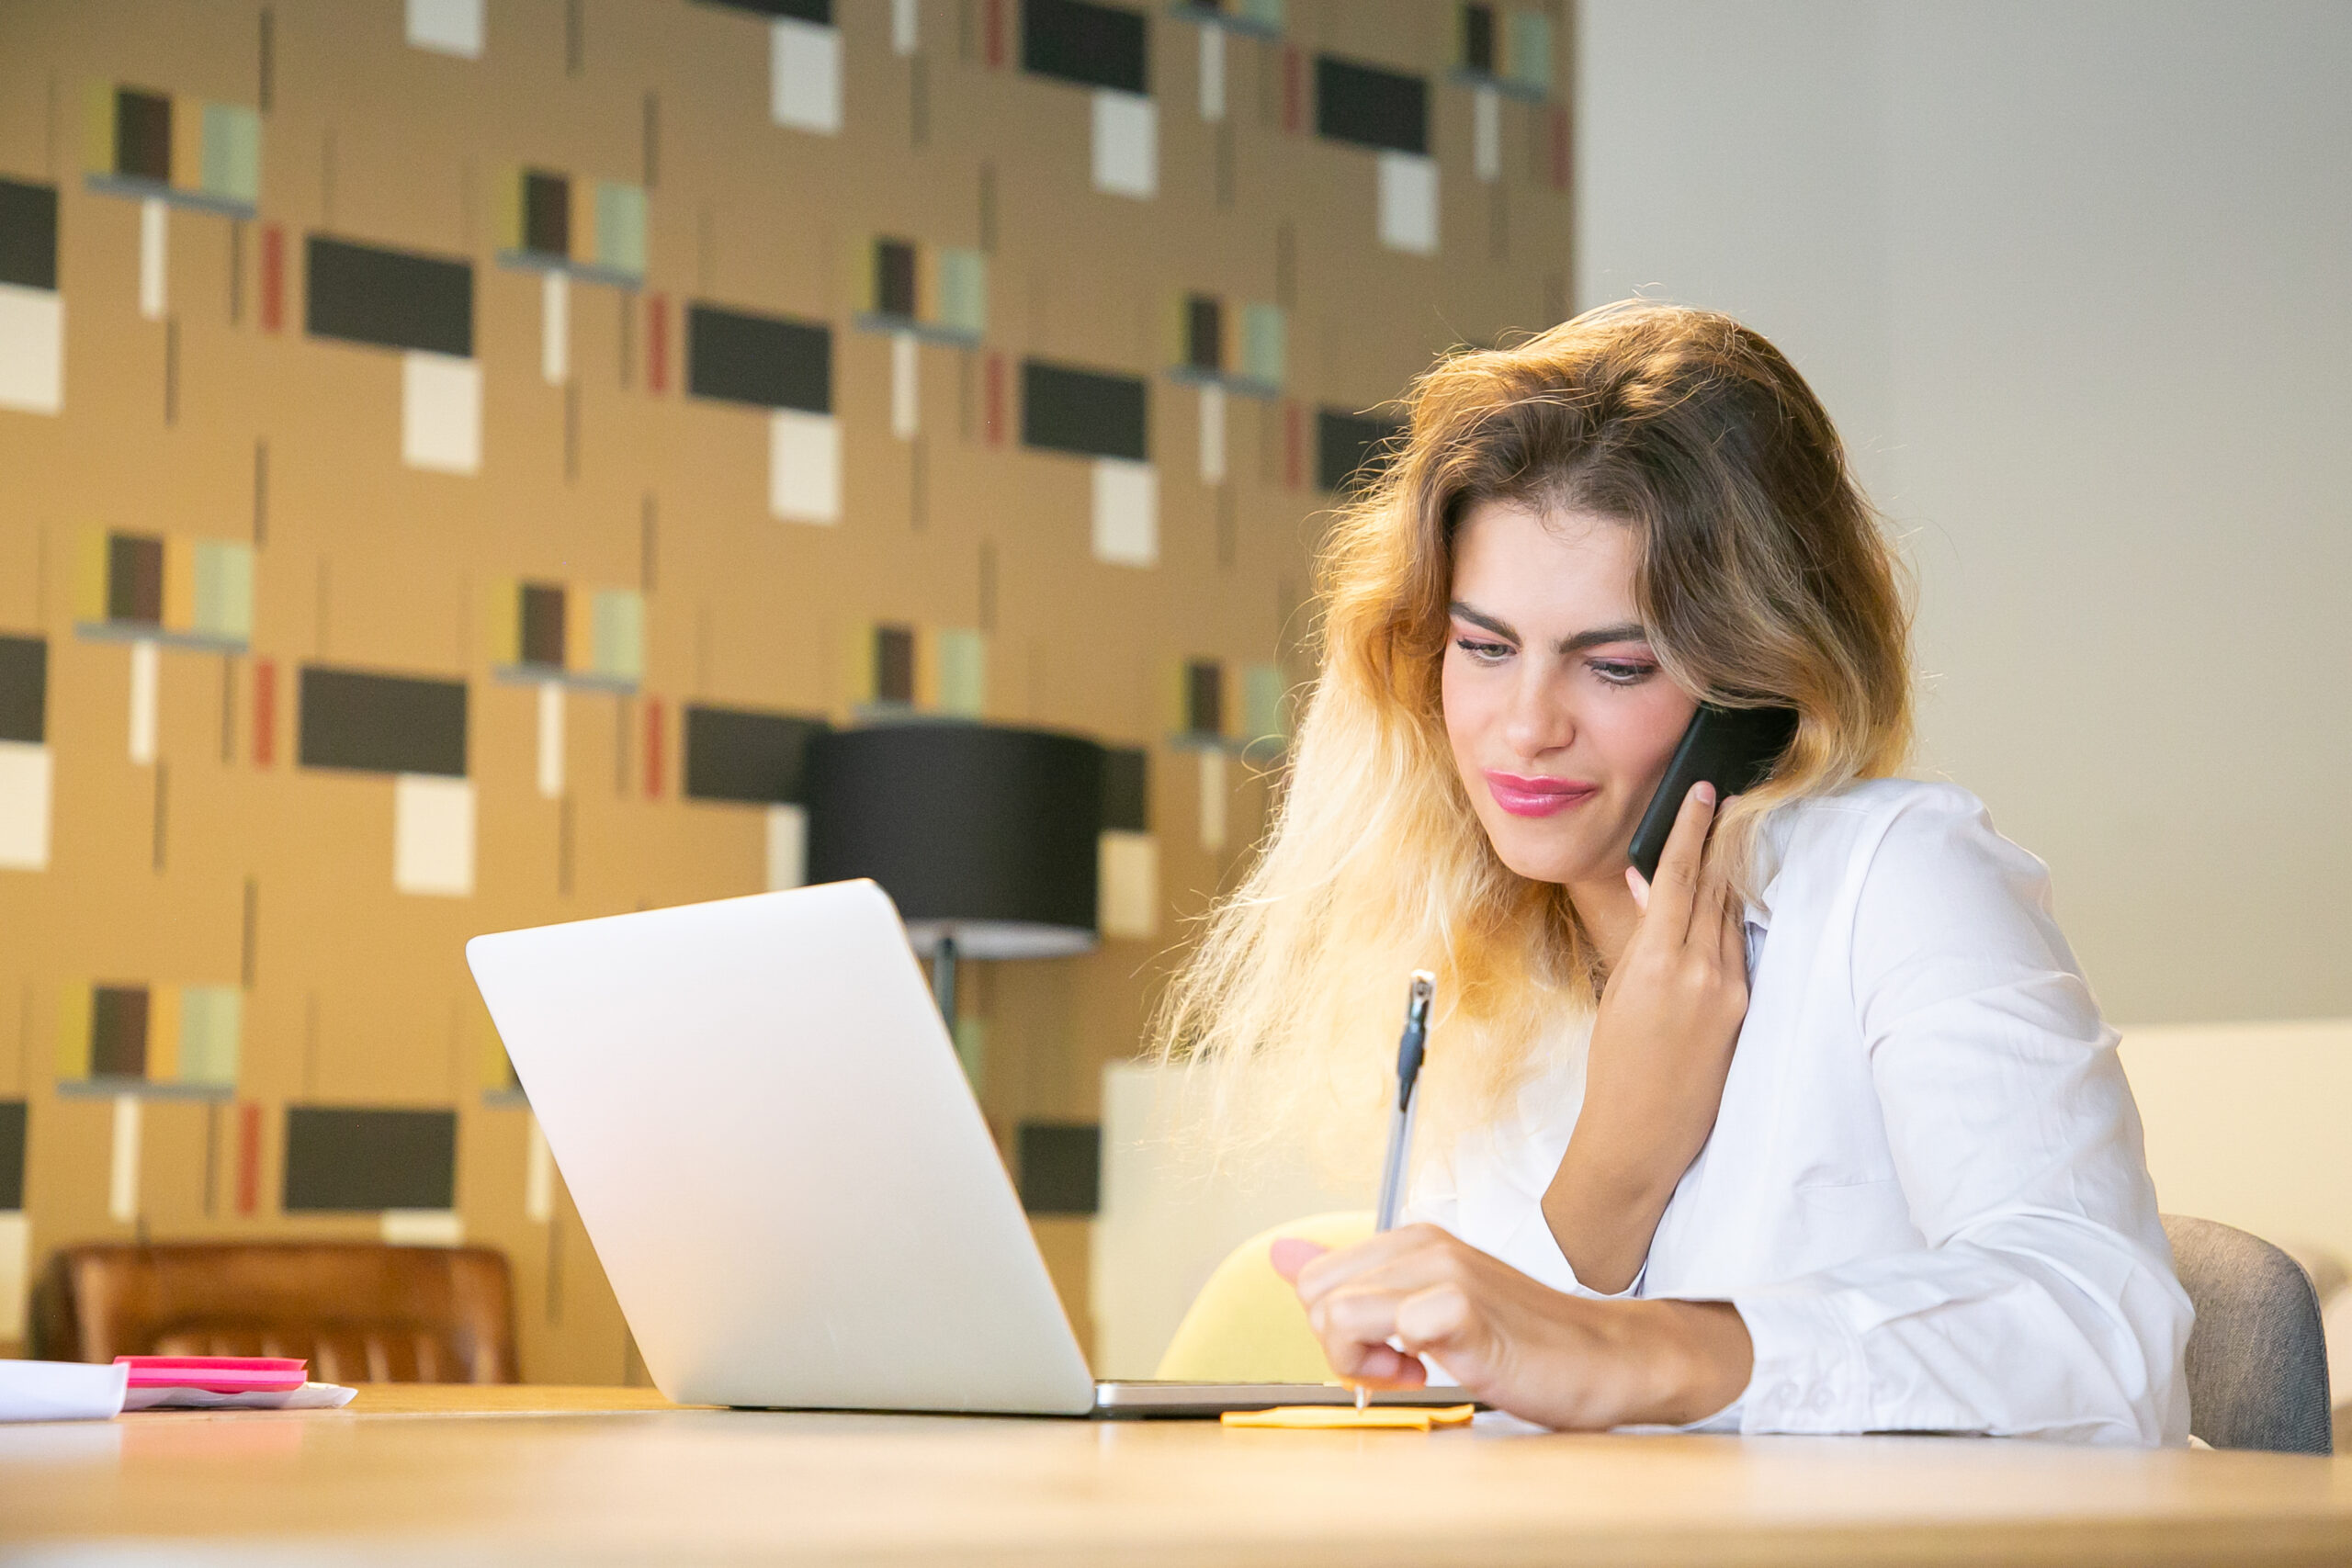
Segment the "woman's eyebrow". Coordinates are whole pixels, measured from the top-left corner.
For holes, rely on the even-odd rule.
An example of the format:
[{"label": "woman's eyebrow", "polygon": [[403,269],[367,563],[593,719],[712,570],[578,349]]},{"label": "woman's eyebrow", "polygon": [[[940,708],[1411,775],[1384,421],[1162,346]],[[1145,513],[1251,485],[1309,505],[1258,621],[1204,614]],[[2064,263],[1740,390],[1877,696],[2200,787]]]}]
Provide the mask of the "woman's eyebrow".
[{"label": "woman's eyebrow", "polygon": [[[1627,622],[1590,629],[1555,642],[1555,652],[1566,657],[1593,648],[1623,642],[1646,642],[1647,629],[1638,623]],[[1501,620],[1479,611],[1458,600],[1449,604],[1450,615],[1518,644],[1521,640],[1516,630]]]},{"label": "woman's eyebrow", "polygon": [[1646,628],[1639,624],[1628,622],[1592,629],[1577,634],[1555,644],[1555,651],[1563,655],[1570,655],[1594,648],[1623,642],[1646,642],[1647,637]]}]

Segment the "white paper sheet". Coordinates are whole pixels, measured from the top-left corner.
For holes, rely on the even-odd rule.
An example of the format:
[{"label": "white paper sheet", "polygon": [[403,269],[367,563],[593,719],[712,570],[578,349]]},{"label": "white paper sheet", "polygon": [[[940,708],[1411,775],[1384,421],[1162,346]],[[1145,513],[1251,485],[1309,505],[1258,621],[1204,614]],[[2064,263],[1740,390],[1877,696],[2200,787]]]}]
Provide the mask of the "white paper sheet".
[{"label": "white paper sheet", "polygon": [[211,1409],[278,1409],[296,1410],[341,1408],[356,1396],[356,1389],[346,1386],[311,1382],[293,1390],[244,1392],[226,1393],[194,1388],[139,1388],[126,1391],[120,1407],[127,1411],[164,1408]]},{"label": "white paper sheet", "polygon": [[396,777],[394,795],[394,886],[397,892],[413,895],[466,897],[473,893],[475,857],[475,799],[469,779],[404,773]]},{"label": "white paper sheet", "polygon": [[1096,559],[1111,564],[1147,568],[1158,565],[1156,469],[1150,463],[1114,458],[1096,458],[1092,465],[1092,548]]},{"label": "white paper sheet", "polygon": [[1435,254],[1438,249],[1438,169],[1433,158],[1385,150],[1378,154],[1378,227],[1381,243],[1389,248],[1419,254]]},{"label": "white paper sheet", "polygon": [[56,291],[0,283],[0,408],[52,415],[62,411],[63,312],[62,298]]},{"label": "white paper sheet", "polygon": [[127,1366],[23,1360],[0,1360],[0,1421],[101,1420],[113,1418],[123,1408],[128,1377]]}]

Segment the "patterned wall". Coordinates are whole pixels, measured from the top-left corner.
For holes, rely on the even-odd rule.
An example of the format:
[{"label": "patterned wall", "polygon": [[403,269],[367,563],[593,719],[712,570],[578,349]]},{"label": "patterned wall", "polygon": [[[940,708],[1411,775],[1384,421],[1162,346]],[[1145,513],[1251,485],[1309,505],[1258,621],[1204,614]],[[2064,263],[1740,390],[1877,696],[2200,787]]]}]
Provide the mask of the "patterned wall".
[{"label": "patterned wall", "polygon": [[1302,659],[1300,611],[1317,516],[1391,429],[1377,409],[1438,351],[1562,317],[1570,230],[1563,7],[1374,0],[1123,6],[1054,0],[14,0],[0,21],[0,1337],[18,1334],[26,1273],[56,1244],[91,1237],[356,1236],[498,1244],[514,1259],[527,1376],[598,1382],[641,1371],[461,962],[473,932],[791,886],[800,873],[799,750],[814,727],[923,711],[1081,729],[1113,747],[1101,952],[1085,959],[975,966],[957,1037],[1081,1333],[1100,1065],[1132,1051],[1165,953],[1258,833]]}]

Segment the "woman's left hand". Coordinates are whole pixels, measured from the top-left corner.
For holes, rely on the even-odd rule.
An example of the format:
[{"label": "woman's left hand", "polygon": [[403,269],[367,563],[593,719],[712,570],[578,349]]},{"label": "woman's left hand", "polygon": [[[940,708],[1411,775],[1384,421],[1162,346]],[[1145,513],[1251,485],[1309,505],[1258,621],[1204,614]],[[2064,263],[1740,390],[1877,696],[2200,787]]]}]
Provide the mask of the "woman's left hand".
[{"label": "woman's left hand", "polygon": [[1434,1226],[1416,1224],[1334,1252],[1291,1239],[1273,1244],[1272,1266],[1294,1284],[1329,1360],[1342,1382],[1377,1388],[1419,1387],[1427,1378],[1418,1356],[1430,1354],[1477,1400],[1551,1427],[1589,1429],[1644,1423],[1684,1424],[1711,1416],[1741,1395],[1752,1369],[1752,1346],[1737,1312],[1727,1303],[1660,1301],[1600,1302],[1556,1292]]}]

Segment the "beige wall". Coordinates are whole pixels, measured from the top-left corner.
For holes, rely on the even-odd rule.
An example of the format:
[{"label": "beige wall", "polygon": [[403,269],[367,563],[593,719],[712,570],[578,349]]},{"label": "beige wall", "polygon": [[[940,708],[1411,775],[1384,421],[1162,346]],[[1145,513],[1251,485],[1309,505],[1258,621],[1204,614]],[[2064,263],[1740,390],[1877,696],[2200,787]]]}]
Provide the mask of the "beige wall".
[{"label": "beige wall", "polygon": [[2352,560],[2352,307],[2342,283],[2352,234],[2340,166],[2352,140],[2352,9],[2323,2],[2222,7],[2183,0],[2021,0],[1929,6],[1888,0],[1585,0],[1579,9],[1577,300],[1649,292],[1734,311],[1774,338],[1821,391],[1919,571],[1925,764],[1982,795],[2002,829],[2052,863],[2059,913],[2108,1010],[2147,1022],[2340,1016],[2352,1010],[2352,818],[2343,808],[2352,721],[2342,690],[2352,638],[2343,603]]},{"label": "beige wall", "polygon": [[[1134,1050],[1160,951],[1233,868],[1261,823],[1266,785],[1251,767],[1228,768],[1226,842],[1204,842],[1197,759],[1171,742],[1165,694],[1182,660],[1298,664],[1295,617],[1323,494],[1313,482],[1313,410],[1377,404],[1451,344],[1537,326],[1564,292],[1569,203],[1550,175],[1549,107],[1504,103],[1503,175],[1490,186],[1472,172],[1470,94],[1452,82],[1453,10],[1414,0],[1290,0],[1286,37],[1229,40],[1225,122],[1202,118],[1196,26],[1148,5],[1159,195],[1139,202],[1091,187],[1088,92],[1004,66],[990,68],[975,36],[978,0],[920,0],[917,55],[895,54],[888,4],[841,0],[844,128],[824,138],[770,122],[767,30],[756,17],[683,0],[493,0],[479,61],[409,48],[401,0],[15,0],[0,6],[0,175],[61,186],[67,391],[61,415],[0,411],[0,632],[47,637],[57,809],[50,869],[0,875],[0,1096],[30,1101],[29,1257],[82,1237],[377,1235],[372,1217],[289,1217],[277,1210],[281,1111],[296,1102],[457,1108],[463,1228],[515,1259],[526,1373],[571,1382],[617,1380],[632,1368],[625,1333],[575,1215],[526,1213],[526,1111],[481,1094],[488,1031],[459,955],[470,933],[759,890],[766,875],[760,809],[679,800],[674,749],[657,796],[641,788],[644,701],[698,702],[852,717],[848,650],[873,620],[978,630],[987,641],[985,717],[1079,729],[1150,752],[1162,925],[1082,960],[981,968],[966,990],[988,1029],[985,1109],[1006,1141],[1023,1119],[1092,1119],[1102,1063]],[[265,1110],[259,1206],[241,1215],[222,1198],[237,1106],[147,1105],[135,1214],[108,1213],[112,1107],[57,1092],[56,998],[76,980],[235,981],[247,880],[257,886],[257,944],[235,1100]],[[312,660],[468,682],[480,849],[473,897],[418,898],[392,887],[389,781],[293,766],[295,668]],[[470,259],[484,404],[482,470],[464,478],[401,466],[399,357],[303,334],[300,247],[310,232]],[[252,654],[164,654],[158,753],[170,771],[168,850],[157,850],[158,773],[126,756],[127,649],[75,633],[69,585],[76,536],[92,528],[247,540],[257,546]],[[82,93],[94,81],[253,106],[265,15],[276,45],[257,220],[172,215],[168,321],[139,315],[139,205],[84,188]],[[830,323],[846,495],[839,525],[815,528],[768,515],[766,427],[759,412],[682,397],[679,306],[688,299]],[[985,355],[1059,357],[1149,379],[1161,564],[1136,570],[1091,557],[1086,462],[1023,448],[989,443],[972,405]],[[495,264],[494,189],[516,164],[650,185],[647,290],[671,301],[671,387],[649,386],[631,301],[604,284],[573,286],[570,389],[543,381],[539,280]],[[568,697],[566,800],[534,787],[534,692],[492,679],[494,582],[520,577],[646,589],[646,677],[639,698]],[[1377,244],[1374,154],[1283,127],[1281,72],[1325,49],[1427,76],[1442,213],[1435,256]],[[892,434],[889,339],[853,328],[873,235],[993,248],[984,344],[919,351],[925,510],[915,510],[913,446]],[[1165,323],[1186,291],[1288,306],[1288,379],[1278,401],[1231,399],[1226,481],[1201,475],[1197,398],[1170,380]],[[258,232],[275,225],[288,241],[288,326],[256,324]],[[1086,1221],[1046,1220],[1039,1237],[1083,1328]],[[254,665],[279,670],[278,755],[265,767],[251,744]],[[270,447],[266,539],[255,536],[255,442]],[[1285,474],[1289,415],[1307,435],[1304,482]],[[648,98],[659,103],[659,171],[643,166]],[[647,574],[647,500],[659,502],[658,570]],[[176,344],[177,409],[165,422],[166,345]],[[577,398],[577,464],[566,464],[566,398]],[[577,875],[558,874],[567,829]]]}]

